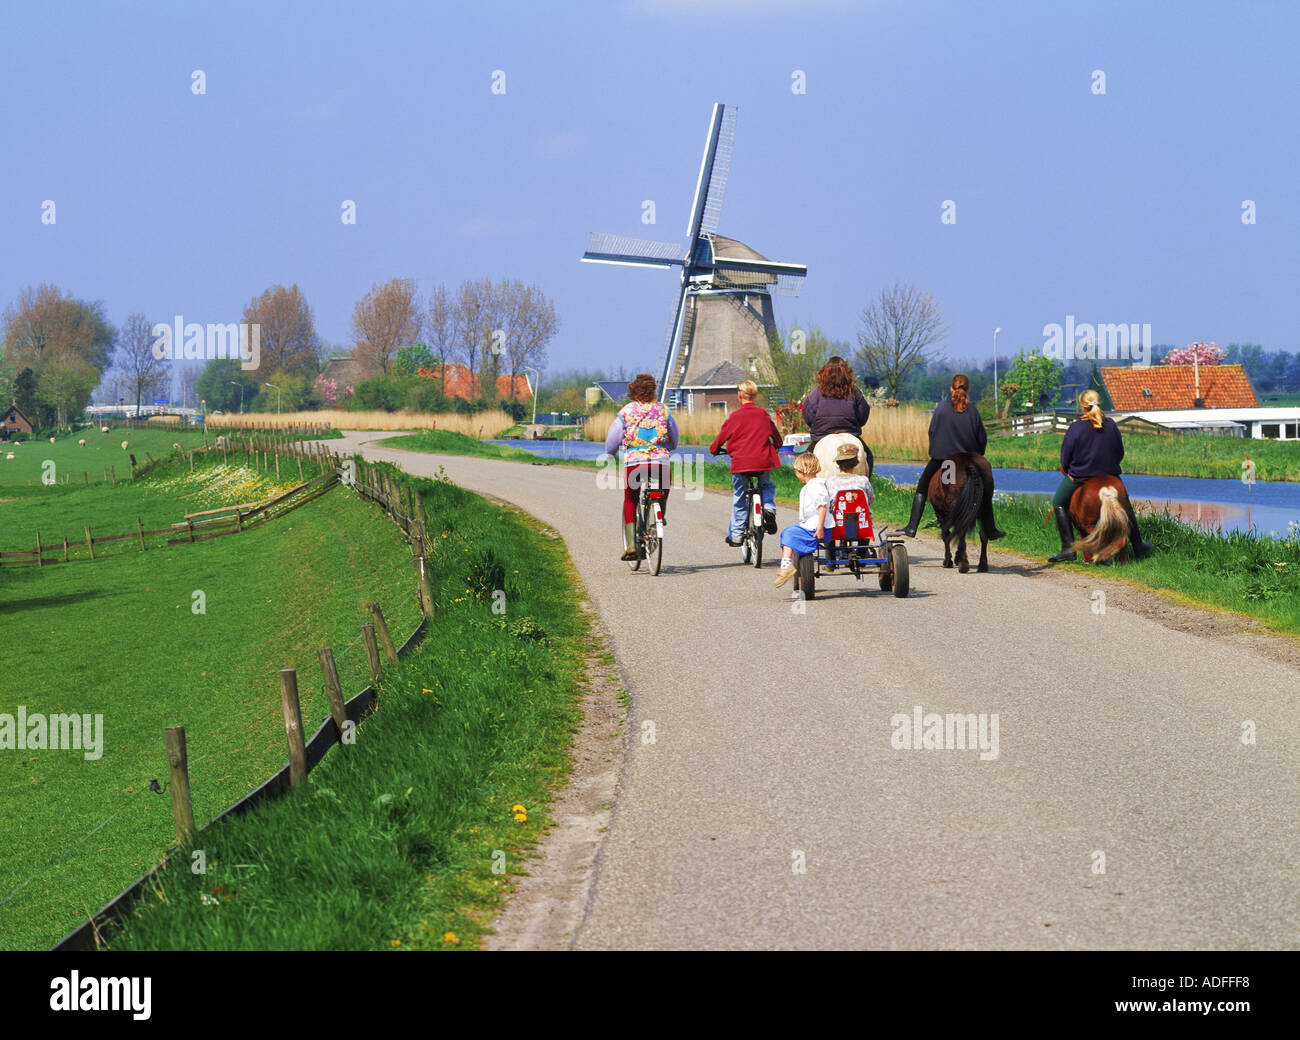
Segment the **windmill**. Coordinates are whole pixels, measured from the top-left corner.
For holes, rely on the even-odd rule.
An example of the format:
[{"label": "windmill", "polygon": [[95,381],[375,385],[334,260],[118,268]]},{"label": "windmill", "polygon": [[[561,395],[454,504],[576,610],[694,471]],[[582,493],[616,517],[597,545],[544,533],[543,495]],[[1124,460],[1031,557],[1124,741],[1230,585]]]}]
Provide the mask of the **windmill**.
[{"label": "windmill", "polygon": [[772,295],[796,296],[807,271],[805,265],[771,261],[742,242],[716,234],[731,161],[736,121],[736,107],[714,104],[684,245],[595,233],[589,235],[582,261],[680,270],[680,285],[659,370],[660,399],[691,407],[695,392],[721,386],[731,390],[741,379],[752,378],[761,383],[773,380],[769,343],[777,336],[771,301]]}]

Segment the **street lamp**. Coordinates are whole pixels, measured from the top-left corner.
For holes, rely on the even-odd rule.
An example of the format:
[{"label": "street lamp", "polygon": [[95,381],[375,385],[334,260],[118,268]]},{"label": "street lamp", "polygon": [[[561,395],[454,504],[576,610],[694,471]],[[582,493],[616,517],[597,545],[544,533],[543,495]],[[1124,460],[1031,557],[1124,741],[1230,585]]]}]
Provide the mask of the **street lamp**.
[{"label": "street lamp", "polygon": [[280,389],[277,385],[268,383],[263,384],[264,386],[278,390],[277,391],[277,414],[280,414]]},{"label": "street lamp", "polygon": [[536,384],[533,388],[533,414],[532,423],[536,425],[536,416],[538,392],[540,387],[541,377],[539,370],[532,367],[523,367],[521,371],[534,373],[537,378]]},{"label": "street lamp", "polygon": [[242,396],[243,386],[242,382],[236,381],[228,381],[231,385],[235,385],[239,388],[238,411],[242,415]]},{"label": "street lamp", "polygon": [[998,404],[998,389],[997,366],[997,339],[998,335],[1001,331],[1000,327],[994,329],[993,357],[994,367],[995,414],[996,419],[999,413]]}]

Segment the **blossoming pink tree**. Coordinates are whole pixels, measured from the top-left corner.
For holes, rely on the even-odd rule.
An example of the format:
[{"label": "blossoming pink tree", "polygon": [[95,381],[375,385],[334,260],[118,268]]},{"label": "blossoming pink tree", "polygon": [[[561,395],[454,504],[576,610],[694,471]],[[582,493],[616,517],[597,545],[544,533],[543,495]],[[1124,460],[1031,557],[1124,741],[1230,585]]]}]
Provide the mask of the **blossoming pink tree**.
[{"label": "blossoming pink tree", "polygon": [[1227,353],[1215,343],[1198,342],[1189,345],[1184,349],[1176,349],[1169,352],[1163,359],[1163,364],[1178,365],[1219,365],[1223,363]]},{"label": "blossoming pink tree", "polygon": [[313,384],[313,389],[323,402],[332,405],[338,401],[338,386],[335,380],[318,375]]}]

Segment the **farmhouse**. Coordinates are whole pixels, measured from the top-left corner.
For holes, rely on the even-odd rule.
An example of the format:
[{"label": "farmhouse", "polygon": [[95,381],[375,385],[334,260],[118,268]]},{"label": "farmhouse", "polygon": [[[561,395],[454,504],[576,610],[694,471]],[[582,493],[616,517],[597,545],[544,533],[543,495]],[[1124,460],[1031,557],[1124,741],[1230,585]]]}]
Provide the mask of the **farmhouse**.
[{"label": "farmhouse", "polygon": [[[457,362],[421,367],[416,374],[423,378],[443,381],[442,391],[448,397],[456,397],[473,401],[481,396],[481,374],[473,374],[465,364]],[[531,400],[532,390],[526,374],[520,373],[512,377],[507,372],[496,376],[497,396],[502,399]]]},{"label": "farmhouse", "polygon": [[34,432],[34,428],[30,419],[15,405],[11,405],[0,418],[0,439],[8,439],[13,433],[18,432],[30,434]]},{"label": "farmhouse", "polygon": [[1244,369],[1239,365],[1155,365],[1138,367],[1107,367],[1100,370],[1116,418],[1135,417],[1182,432],[1212,433],[1261,439],[1300,440],[1300,406],[1280,407],[1261,407]]}]

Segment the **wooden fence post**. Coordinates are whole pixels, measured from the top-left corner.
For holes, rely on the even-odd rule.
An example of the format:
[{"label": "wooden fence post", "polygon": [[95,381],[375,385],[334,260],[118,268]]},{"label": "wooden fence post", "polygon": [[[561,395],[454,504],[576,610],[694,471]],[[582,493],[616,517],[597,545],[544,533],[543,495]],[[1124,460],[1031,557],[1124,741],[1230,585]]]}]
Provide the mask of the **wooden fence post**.
[{"label": "wooden fence post", "polygon": [[280,671],[282,705],[289,748],[291,788],[299,788],[305,781],[307,773],[304,740],[302,729],[300,706],[295,669],[284,669]]},{"label": "wooden fence post", "polygon": [[196,832],[188,777],[186,740],[184,726],[165,728],[165,741],[170,777],[169,784],[178,845],[187,847],[193,844]]},{"label": "wooden fence post", "polygon": [[142,522],[141,518],[137,517],[137,527],[141,551],[145,551],[145,544],[143,532]]},{"label": "wooden fence post", "polygon": [[111,478],[113,487],[117,485],[116,484],[115,465],[111,465],[110,470]]},{"label": "wooden fence post", "polygon": [[85,487],[87,488],[89,487],[88,476],[88,472],[83,471],[83,476]]},{"label": "wooden fence post", "polygon": [[300,484],[304,482],[302,462],[301,456],[300,455],[296,458],[298,470],[299,480]]},{"label": "wooden fence post", "polygon": [[91,533],[91,529],[89,525],[84,525],[84,527],[86,538],[86,543],[88,548],[90,559],[94,560],[93,538]]},{"label": "wooden fence post", "polygon": [[373,623],[367,622],[362,625],[362,633],[368,660],[371,680],[373,684],[378,684],[381,674],[381,668],[379,650],[376,641],[375,631]]},{"label": "wooden fence post", "polygon": [[36,531],[36,556],[38,567],[43,567],[43,562],[42,550],[39,531]]},{"label": "wooden fence post", "polygon": [[68,540],[66,534],[63,538],[63,562],[67,563],[69,558],[68,547]]},{"label": "wooden fence post", "polygon": [[395,663],[397,659],[396,649],[393,642],[379,603],[371,601],[368,605],[379,640],[390,663]]},{"label": "wooden fence post", "polygon": [[280,468],[280,455],[278,450],[275,455],[275,464],[277,482],[281,479]]},{"label": "wooden fence post", "polygon": [[318,654],[332,716],[339,733],[339,740],[342,741],[345,730],[346,714],[339,677],[331,648],[321,647]]},{"label": "wooden fence post", "polygon": [[421,609],[424,617],[430,621],[434,616],[434,607],[432,591],[426,568],[425,556],[421,555],[416,557],[416,566]]}]

